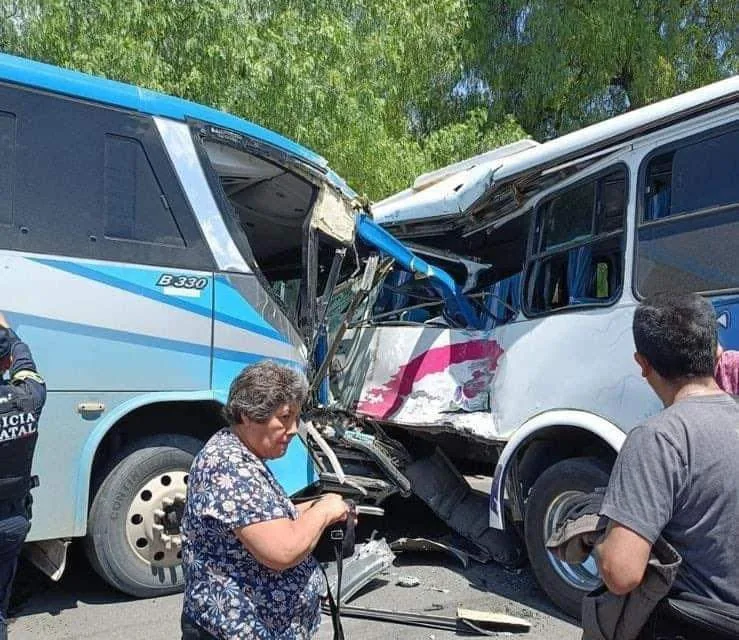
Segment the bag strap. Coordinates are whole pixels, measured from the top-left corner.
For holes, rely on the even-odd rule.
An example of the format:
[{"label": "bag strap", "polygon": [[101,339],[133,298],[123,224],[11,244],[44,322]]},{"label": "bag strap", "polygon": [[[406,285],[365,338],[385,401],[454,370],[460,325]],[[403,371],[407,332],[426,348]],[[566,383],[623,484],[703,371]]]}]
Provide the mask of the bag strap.
[{"label": "bag strap", "polygon": [[336,597],[333,596],[325,570],[321,564],[320,566],[326,580],[327,596],[334,634],[332,640],[345,640],[340,614],[343,565],[343,559],[353,555],[355,543],[355,515],[356,507],[353,501],[347,500],[349,511],[346,521],[330,530],[329,535],[333,545],[335,560],[337,567]]}]

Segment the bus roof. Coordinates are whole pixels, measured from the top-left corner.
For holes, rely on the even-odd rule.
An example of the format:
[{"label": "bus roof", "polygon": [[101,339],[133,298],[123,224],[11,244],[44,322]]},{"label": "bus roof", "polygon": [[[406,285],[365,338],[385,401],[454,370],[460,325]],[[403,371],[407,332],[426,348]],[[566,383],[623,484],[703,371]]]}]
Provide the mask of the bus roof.
[{"label": "bus roof", "polygon": [[620,115],[541,144],[534,143],[509,145],[462,163],[419,177],[412,187],[373,205],[372,210],[374,218],[379,224],[392,225],[459,216],[477,205],[499,187],[528,174],[538,173],[574,160],[595,156],[638,136],[735,101],[739,98],[739,74],[706,86]]},{"label": "bus roof", "polygon": [[273,131],[233,115],[199,104],[139,87],[6,54],[0,54],[0,81],[16,83],[79,98],[86,99],[155,116],[160,116],[183,121],[189,119],[198,120],[240,133],[287,152],[325,172],[329,181],[349,195],[354,195],[344,181],[328,168],[327,161],[319,154]]}]

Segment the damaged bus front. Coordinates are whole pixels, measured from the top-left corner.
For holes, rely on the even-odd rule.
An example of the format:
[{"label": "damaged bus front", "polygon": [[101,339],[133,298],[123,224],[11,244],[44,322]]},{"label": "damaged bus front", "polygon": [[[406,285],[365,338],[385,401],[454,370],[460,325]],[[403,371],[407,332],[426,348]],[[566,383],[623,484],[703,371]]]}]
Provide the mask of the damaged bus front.
[{"label": "damaged bus front", "polygon": [[[609,470],[628,430],[661,407],[634,365],[631,324],[634,308],[642,297],[661,291],[697,291],[711,297],[717,309],[720,339],[725,348],[737,348],[739,273],[739,178],[736,174],[739,144],[739,78],[732,78],[583,129],[544,144],[526,140],[417,179],[413,187],[372,207],[373,218],[405,246],[406,257],[391,260],[381,238],[358,227],[361,241],[370,240],[383,259],[360,304],[349,305],[343,292],[333,301],[328,328],[336,339],[326,370],[330,383],[330,402],[310,418],[336,453],[345,487],[378,503],[393,492],[418,494],[443,520],[491,557],[508,564],[520,562],[525,549],[537,579],[557,605],[576,616],[584,593],[600,584],[593,559],[575,567],[560,562],[543,545],[574,495],[607,483]],[[489,496],[472,489],[467,479],[478,474],[492,476]],[[337,471],[318,451],[324,482],[338,482]],[[449,281],[432,277],[440,269]]]},{"label": "damaged bus front", "polygon": [[[312,373],[315,354],[328,350],[324,325],[326,293],[367,262],[366,277],[369,282],[378,256],[355,250],[357,217],[350,188],[328,168],[324,158],[284,137],[236,117],[197,104],[112,81],[0,54],[0,133],[3,205],[0,209],[0,296],[5,316],[32,349],[49,391],[32,468],[42,484],[34,490],[34,515],[27,551],[45,573],[60,578],[71,539],[84,536],[86,553],[97,572],[114,587],[134,596],[156,596],[182,588],[180,522],[192,456],[224,422],[220,412],[232,381],[245,365],[267,358]],[[296,437],[283,458],[269,463],[288,494],[315,488],[318,477],[308,448]],[[316,393],[325,397],[325,384]]]}]

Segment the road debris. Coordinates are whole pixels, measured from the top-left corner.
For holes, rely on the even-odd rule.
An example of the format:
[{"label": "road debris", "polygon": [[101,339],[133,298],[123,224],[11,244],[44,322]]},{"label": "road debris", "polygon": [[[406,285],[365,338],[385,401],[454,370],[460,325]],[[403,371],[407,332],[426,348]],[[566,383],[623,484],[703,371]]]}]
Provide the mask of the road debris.
[{"label": "road debris", "polygon": [[[354,554],[343,561],[341,596],[341,603],[346,602],[361,589],[390,567],[395,559],[395,555],[384,538],[377,540],[373,539],[363,544],[356,545]],[[336,593],[337,579],[337,568],[335,563],[331,563],[326,569],[326,574],[328,585],[333,595]]]},{"label": "road debris", "polygon": [[504,566],[518,566],[524,557],[524,551],[520,542],[511,531],[500,531],[489,526],[489,497],[474,491],[441,449],[437,448],[431,456],[413,462],[404,468],[404,473],[409,480],[414,494],[419,498],[454,531],[473,544],[478,550]]},{"label": "road debris", "polygon": [[505,614],[459,608],[456,616],[444,616],[405,611],[397,611],[365,608],[353,606],[342,607],[341,616],[374,620],[407,625],[454,631],[462,633],[489,636],[495,635],[500,631],[514,631],[525,632],[529,631],[531,626],[528,621]]},{"label": "road debris", "polygon": [[398,586],[410,588],[411,587],[415,587],[420,585],[420,581],[417,577],[413,576],[405,575],[407,576],[400,576],[396,583]]},{"label": "road debris", "polygon": [[457,609],[457,618],[463,620],[471,625],[486,627],[503,630],[509,630],[528,631],[531,627],[531,623],[525,619],[513,616],[503,613],[474,610],[461,607]]},{"label": "road debris", "polygon": [[458,548],[440,541],[426,538],[407,538],[403,537],[396,540],[390,543],[390,548],[395,552],[415,551],[428,552],[436,551],[449,554],[460,562],[464,568],[468,568],[469,564],[469,554]]}]

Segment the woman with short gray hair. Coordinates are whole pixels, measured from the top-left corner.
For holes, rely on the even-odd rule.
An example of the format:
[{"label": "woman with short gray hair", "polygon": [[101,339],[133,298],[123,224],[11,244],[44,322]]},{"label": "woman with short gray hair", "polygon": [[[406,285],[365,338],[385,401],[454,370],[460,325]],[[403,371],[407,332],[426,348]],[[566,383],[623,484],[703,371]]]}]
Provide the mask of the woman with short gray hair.
[{"label": "woman with short gray hair", "polygon": [[190,471],[186,505],[182,523],[185,590],[182,620],[183,640],[248,638],[281,639],[309,639],[316,633],[320,619],[320,597],[323,587],[319,566],[311,555],[325,527],[347,518],[347,506],[338,494],[327,494],[316,500],[295,506],[289,499],[263,461],[283,456],[297,431],[298,417],[308,389],[305,377],[292,369],[266,361],[245,368],[232,383],[224,413],[229,426],[217,432],[195,458]]}]

